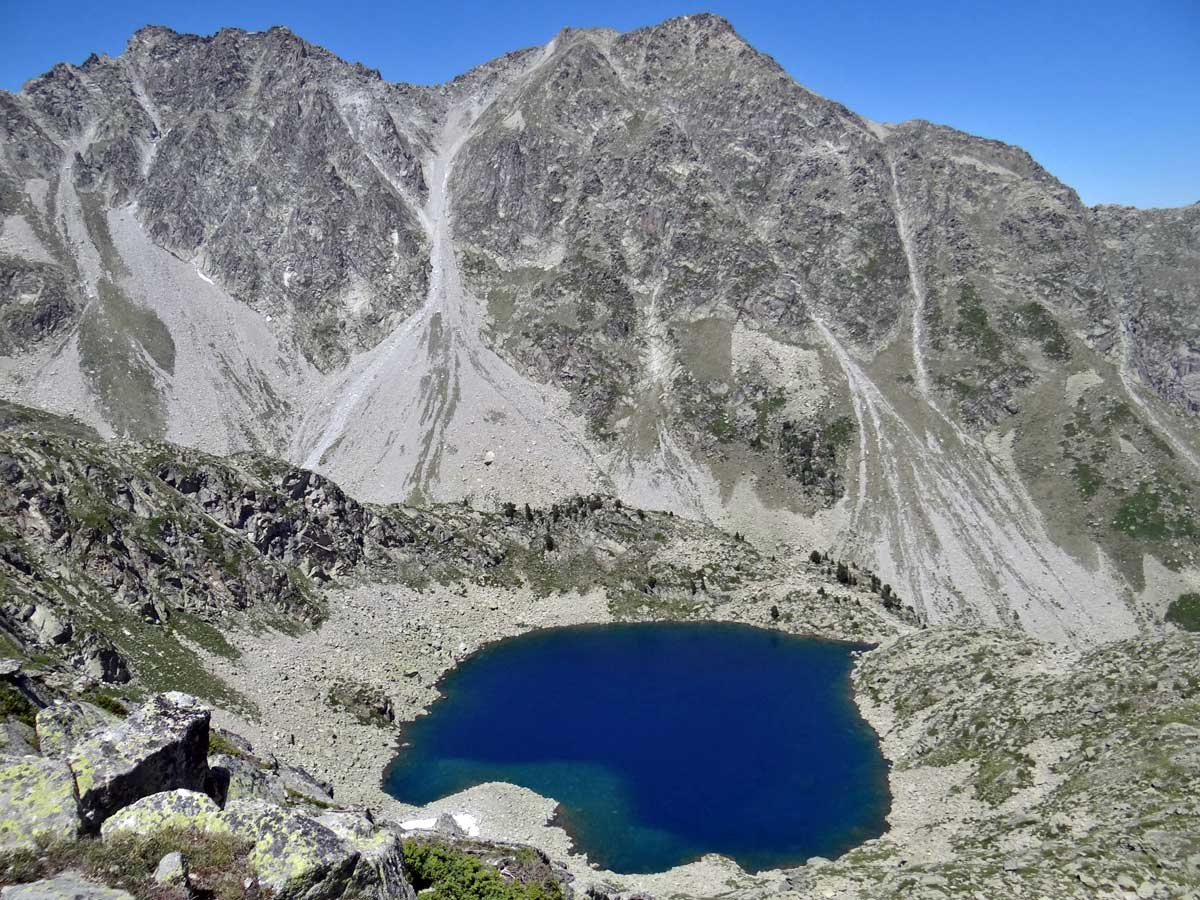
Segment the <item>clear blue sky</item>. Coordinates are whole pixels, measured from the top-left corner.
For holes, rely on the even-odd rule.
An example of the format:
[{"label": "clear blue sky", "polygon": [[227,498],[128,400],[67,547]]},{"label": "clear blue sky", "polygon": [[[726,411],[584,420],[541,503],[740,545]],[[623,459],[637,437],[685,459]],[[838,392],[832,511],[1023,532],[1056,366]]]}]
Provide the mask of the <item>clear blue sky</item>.
[{"label": "clear blue sky", "polygon": [[726,16],[746,39],[775,58],[802,84],[880,122],[923,118],[1021,145],[1090,203],[1112,202],[1146,206],[1175,206],[1200,201],[1200,0],[978,2],[963,0],[852,3],[749,0],[704,4],[703,0],[564,0],[558,3],[397,2],[375,5],[356,0],[277,2],[210,0],[187,3],[157,3],[141,0],[37,2],[0,0],[0,88],[12,90],[61,59],[79,63],[92,51],[119,54],[132,30],[148,22],[208,34],[227,24],[253,30],[284,23],[306,39],[382,71],[385,79],[438,82],[511,49],[543,43],[563,26],[607,26],[623,30],[706,9]]}]

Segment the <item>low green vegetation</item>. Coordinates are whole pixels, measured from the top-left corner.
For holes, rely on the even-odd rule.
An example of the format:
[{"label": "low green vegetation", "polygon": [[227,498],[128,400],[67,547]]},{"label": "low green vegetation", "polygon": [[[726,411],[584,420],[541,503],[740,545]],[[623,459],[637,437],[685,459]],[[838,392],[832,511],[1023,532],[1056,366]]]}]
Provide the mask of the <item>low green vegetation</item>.
[{"label": "low green vegetation", "polygon": [[1200,632],[1200,593],[1186,593],[1181,595],[1169,605],[1165,617],[1165,621],[1176,625],[1183,630],[1193,632]]},{"label": "low green vegetation", "polygon": [[180,851],[187,857],[194,895],[212,900],[241,900],[246,896],[244,882],[254,874],[248,858],[253,845],[226,834],[215,834],[183,829],[168,829],[148,836],[122,834],[104,839],[86,838],[72,842],[52,842],[35,851],[23,850],[0,853],[0,884],[18,884],[49,878],[67,871],[77,871],[94,881],[127,891],[139,900],[160,900],[165,896],[163,887],[155,883],[153,876],[159,861],[168,853]]},{"label": "low green vegetation", "polygon": [[117,286],[103,278],[98,285],[99,297],[86,308],[80,322],[79,345],[82,368],[91,388],[99,399],[107,419],[117,432],[130,437],[156,439],[163,437],[166,431],[165,405],[154,365],[166,372],[174,372],[176,349],[169,330],[153,311],[133,304]]},{"label": "low green vegetation", "polygon": [[1098,467],[1082,460],[1075,460],[1071,470],[1072,476],[1080,493],[1085,499],[1089,499],[1097,493],[1104,484],[1103,476]]},{"label": "low green vegetation", "polygon": [[331,686],[326,695],[326,702],[331,708],[347,710],[360,724],[384,728],[390,727],[394,721],[394,713],[391,702],[384,692],[377,686],[347,681],[338,681]]},{"label": "low green vegetation", "polygon": [[80,698],[121,718],[127,717],[130,711],[126,704],[112,694],[109,690],[97,687],[87,692]]},{"label": "low green vegetation", "polygon": [[35,722],[37,710],[31,702],[12,685],[5,683],[0,683],[0,721],[6,718],[12,718],[32,727]]},{"label": "low green vegetation", "polygon": [[1013,324],[1017,333],[1037,342],[1046,356],[1057,362],[1063,362],[1071,358],[1070,345],[1058,322],[1043,305],[1034,300],[1021,306],[1017,309],[1013,318]]},{"label": "low green vegetation", "polygon": [[33,432],[47,432],[67,437],[96,442],[101,440],[100,435],[92,428],[74,419],[19,405],[6,400],[0,400],[0,431]]},{"label": "low green vegetation", "polygon": [[959,341],[979,356],[990,361],[998,361],[1004,350],[1004,343],[999,333],[994,329],[976,288],[968,282],[961,286],[957,306],[957,320],[954,331]]},{"label": "low green vegetation", "polygon": [[[1154,431],[1130,403],[1091,392],[1079,399],[1070,416],[1055,426],[1060,438],[1051,444],[1049,430],[1026,429],[1018,439],[1018,458],[1039,492],[1079,534],[1099,544],[1136,589],[1141,589],[1143,558],[1149,553],[1173,571],[1189,564],[1189,556],[1200,541],[1200,522],[1194,512],[1200,505],[1200,492]],[[1061,478],[1065,467],[1069,480]]]},{"label": "low green vegetation", "polygon": [[1033,782],[1033,760],[1023,753],[1010,751],[993,751],[980,757],[974,788],[976,795],[979,799],[996,806],[1008,799],[1019,790],[1031,786]]},{"label": "low green vegetation", "polygon": [[525,859],[516,858],[517,868],[531,868],[533,877],[528,880],[518,877],[507,881],[495,867],[487,864],[475,855],[450,846],[420,841],[407,841],[403,847],[407,871],[412,884],[420,896],[429,900],[561,900],[563,893],[560,884],[551,878],[543,866],[536,865],[537,859],[533,851],[515,851],[518,858],[524,853]]}]

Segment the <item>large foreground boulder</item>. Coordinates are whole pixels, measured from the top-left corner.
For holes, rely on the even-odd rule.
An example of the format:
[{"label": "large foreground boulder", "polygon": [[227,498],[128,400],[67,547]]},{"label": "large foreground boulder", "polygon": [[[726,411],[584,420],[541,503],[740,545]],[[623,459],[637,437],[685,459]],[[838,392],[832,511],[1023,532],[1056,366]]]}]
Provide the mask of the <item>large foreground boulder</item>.
[{"label": "large foreground boulder", "polygon": [[349,893],[357,897],[391,900],[396,897],[411,900],[416,896],[406,877],[403,852],[400,836],[391,830],[378,828],[361,814],[345,811],[335,811],[318,816],[317,821],[334,833],[359,854],[359,860],[352,875]]},{"label": "large foreground boulder", "polygon": [[359,852],[330,829],[307,814],[258,800],[241,800],[228,803],[221,817],[233,835],[255,843],[249,859],[262,884],[273,891],[277,900],[317,900],[340,897],[351,883],[360,858]]},{"label": "large foreground boulder", "polygon": [[107,818],[119,810],[151,794],[173,790],[204,791],[208,778],[207,757],[210,713],[189,695],[173,692],[153,697],[123,721],[90,733],[73,747],[67,758],[78,788],[80,816],[87,831],[96,832]]},{"label": "large foreground boulder", "polygon": [[113,725],[120,721],[119,717],[90,703],[79,701],[69,701],[44,708],[37,713],[36,730],[39,749],[43,756],[58,758],[66,758],[77,743],[91,731]]},{"label": "large foreground boulder", "polygon": [[63,872],[55,877],[25,884],[9,886],[0,889],[0,899],[5,900],[135,900],[130,894],[122,890],[112,888],[86,880],[81,873],[73,872]]},{"label": "large foreground boulder", "polygon": [[0,851],[36,849],[40,840],[73,840],[79,832],[80,822],[77,811],[74,778],[63,761],[31,756],[0,761]]},{"label": "large foreground boulder", "polygon": [[227,829],[218,818],[221,810],[208,795],[191,790],[177,790],[153,794],[143,798],[113,814],[101,825],[101,834],[106,839],[122,833],[147,836],[170,830],[222,831]]}]

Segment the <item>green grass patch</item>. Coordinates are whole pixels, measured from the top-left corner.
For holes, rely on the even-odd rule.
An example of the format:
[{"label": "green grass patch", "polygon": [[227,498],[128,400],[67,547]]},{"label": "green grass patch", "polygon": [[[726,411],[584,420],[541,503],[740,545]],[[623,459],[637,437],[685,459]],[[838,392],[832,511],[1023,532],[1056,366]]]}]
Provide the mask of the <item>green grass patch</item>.
[{"label": "green grass patch", "polygon": [[1100,489],[1104,484],[1103,476],[1097,468],[1083,461],[1076,461],[1072,468],[1071,473],[1079,492],[1085,499],[1089,499],[1097,494]]},{"label": "green grass patch", "polygon": [[186,855],[196,895],[214,900],[241,900],[245,895],[243,881],[254,874],[248,858],[253,845],[229,835],[213,834],[187,829],[170,829],[148,836],[122,834],[103,839],[87,838],[71,842],[50,842],[37,850],[0,853],[0,883],[18,884],[49,878],[68,870],[81,872],[88,879],[127,891],[140,900],[160,900],[164,895],[163,888],[154,882],[153,875],[161,857],[178,850]]},{"label": "green grass patch", "polygon": [[411,882],[419,895],[428,900],[561,900],[563,894],[561,886],[549,877],[536,880],[524,881],[519,878],[508,881],[494,868],[473,855],[446,845],[414,841],[408,841],[403,844],[406,866]]},{"label": "green grass patch", "polygon": [[992,326],[987,312],[974,286],[969,282],[962,285],[957,305],[957,321],[955,327],[955,334],[962,343],[983,358],[992,361],[999,361],[1004,351],[1004,343],[1000,335]]},{"label": "green grass patch", "polygon": [[1058,322],[1043,305],[1034,300],[1018,308],[1016,312],[1015,325],[1019,333],[1039,343],[1044,354],[1049,358],[1056,361],[1067,361],[1071,355],[1069,343]]},{"label": "green grass patch", "polygon": [[131,437],[157,439],[166,435],[165,407],[155,371],[145,360],[148,355],[161,370],[174,372],[175,346],[169,331],[153,311],[135,306],[117,287],[107,280],[100,280],[99,297],[87,307],[81,319],[78,339],[82,368],[91,388],[97,394],[108,420],[118,432]]},{"label": "green grass patch", "polygon": [[103,689],[96,688],[81,696],[82,699],[121,718],[127,717],[130,711],[124,702]]},{"label": "green grass patch", "polygon": [[1186,593],[1181,595],[1169,605],[1164,620],[1190,632],[1200,632],[1200,593]]},{"label": "green grass patch", "polygon": [[37,709],[31,702],[12,685],[5,683],[0,683],[0,719],[10,717],[31,727],[35,725]]}]

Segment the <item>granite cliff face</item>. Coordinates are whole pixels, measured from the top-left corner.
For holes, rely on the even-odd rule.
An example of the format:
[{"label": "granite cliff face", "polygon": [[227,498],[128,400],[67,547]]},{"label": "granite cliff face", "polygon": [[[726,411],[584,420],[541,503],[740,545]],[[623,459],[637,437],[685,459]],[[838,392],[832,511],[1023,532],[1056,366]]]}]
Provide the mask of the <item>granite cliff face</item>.
[{"label": "granite cliff face", "polygon": [[1198,584],[1197,529],[1200,206],[1172,210],[1090,209],[1022,150],[920,121],[882,126],[806,90],[715,16],[699,15],[628,33],[570,30],[433,88],[389,83],[280,29],[199,37],[143,28],[121,56],[60,65],[0,101],[0,392],[7,398],[80,418],[103,434],[169,440],[219,454],[258,449],[320,471],[365,501],[528,500],[536,504],[599,490],[743,531],[764,546],[828,546],[873,568],[929,620],[1018,625],[1041,637],[1083,643],[1129,635],[1160,622],[1168,602]]}]

